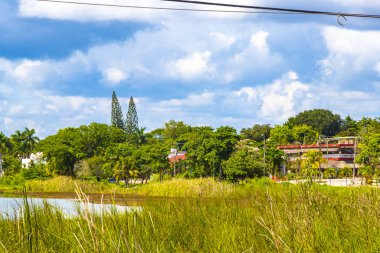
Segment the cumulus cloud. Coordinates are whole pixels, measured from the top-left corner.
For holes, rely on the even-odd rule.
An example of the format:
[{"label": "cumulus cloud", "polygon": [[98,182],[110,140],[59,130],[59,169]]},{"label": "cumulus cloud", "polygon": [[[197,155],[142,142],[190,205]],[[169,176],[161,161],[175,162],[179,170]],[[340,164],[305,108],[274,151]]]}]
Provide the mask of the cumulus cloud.
[{"label": "cumulus cloud", "polygon": [[[49,3],[30,0],[19,0],[19,13],[20,17],[60,19],[88,22],[110,20],[134,20],[152,22],[155,26],[138,32],[129,40],[110,41],[79,51],[73,52],[65,58],[55,59],[11,59],[0,58],[0,128],[8,133],[26,126],[36,128],[40,136],[52,134],[59,128],[89,123],[93,121],[109,123],[110,98],[101,93],[86,94],[87,90],[110,89],[106,86],[116,86],[126,94],[126,88],[119,84],[128,83],[128,92],[138,91],[144,95],[152,90],[160,92],[163,83],[172,85],[176,88],[160,96],[150,94],[135,98],[141,123],[149,129],[160,127],[170,119],[183,120],[189,124],[218,126],[228,124],[238,128],[249,126],[255,123],[282,123],[288,117],[305,109],[318,108],[331,109],[338,113],[360,117],[378,115],[376,108],[380,108],[380,98],[374,90],[379,91],[380,61],[379,31],[359,31],[333,27],[325,27],[307,23],[292,25],[265,21],[265,18],[251,22],[257,16],[202,13],[192,13],[106,8]],[[289,6],[327,7],[331,8],[347,6],[353,9],[361,7],[351,0],[343,2],[322,0],[317,3],[302,3],[290,0]],[[355,78],[368,77],[368,72],[376,77],[371,80],[371,88],[365,90],[345,84]],[[313,69],[304,69],[306,55],[302,52],[308,52],[311,67],[321,67],[322,77],[316,75]],[[179,5],[137,0],[129,4],[171,6]],[[311,39],[310,47],[297,47],[304,42],[297,37]],[[258,1],[240,0],[233,3],[259,4]],[[127,108],[128,98],[118,97],[123,107]],[[110,0],[109,4],[125,4],[125,0]],[[322,37],[309,38],[313,32],[322,32]],[[71,90],[77,87],[84,90],[81,96]],[[267,5],[281,5],[282,1],[272,0]],[[327,55],[315,56],[315,47]],[[367,6],[379,7],[377,3],[366,2]],[[300,32],[310,31],[303,37]],[[132,90],[135,83],[138,89]]]},{"label": "cumulus cloud", "polygon": [[322,69],[322,73],[327,77],[331,77],[335,79],[344,78],[350,79],[353,76],[373,71],[377,71],[380,58],[379,59],[380,51],[380,44],[378,43],[380,39],[380,32],[376,31],[362,31],[352,30],[334,27],[327,27],[323,29],[323,35],[328,52],[328,56],[319,62]]},{"label": "cumulus cloud", "polygon": [[260,31],[252,35],[250,41],[253,46],[260,52],[265,54],[269,51],[267,43],[267,38],[269,34],[268,32]]},{"label": "cumulus cloud", "polygon": [[234,92],[234,97],[239,100],[244,101],[250,106],[253,106],[250,109],[254,111],[258,111],[257,116],[258,117],[265,119],[271,122],[281,122],[285,120],[296,112],[306,108],[308,103],[313,97],[310,91],[310,85],[299,81],[296,73],[292,71],[284,75],[279,79],[276,80],[272,83],[261,86],[253,87],[243,87],[239,90]]},{"label": "cumulus cloud", "polygon": [[104,81],[114,85],[117,85],[128,78],[128,75],[121,70],[116,68],[109,68],[105,70],[103,74],[104,78]]},{"label": "cumulus cloud", "polygon": [[215,39],[217,43],[218,46],[224,49],[229,48],[236,42],[236,38],[233,36],[229,36],[223,33],[219,32],[210,32],[209,34],[211,38]]},{"label": "cumulus cloud", "polygon": [[202,76],[207,76],[212,75],[214,68],[210,63],[210,58],[212,54],[209,50],[204,52],[196,52],[186,57],[169,64],[169,74],[172,76],[185,79],[193,79]]}]

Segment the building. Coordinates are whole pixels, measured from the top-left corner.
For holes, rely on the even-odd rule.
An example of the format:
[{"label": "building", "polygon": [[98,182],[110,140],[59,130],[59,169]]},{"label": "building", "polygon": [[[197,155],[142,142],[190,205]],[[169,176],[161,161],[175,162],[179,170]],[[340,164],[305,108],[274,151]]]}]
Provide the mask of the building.
[{"label": "building", "polygon": [[338,137],[334,138],[327,138],[321,139],[319,143],[315,144],[300,144],[284,145],[278,146],[278,149],[282,150],[286,155],[290,162],[295,161],[302,158],[305,153],[312,150],[321,151],[323,155],[324,161],[321,165],[321,168],[340,168],[347,167],[356,168],[357,166],[355,163],[355,158],[359,151],[358,148],[358,137]]},{"label": "building", "polygon": [[176,149],[171,149],[171,151],[169,155],[168,156],[169,163],[171,163],[172,164],[181,160],[185,160],[186,158],[186,152],[184,151],[179,151]]},{"label": "building", "polygon": [[34,154],[31,154],[29,158],[27,158],[21,159],[23,169],[24,168],[29,168],[32,163],[35,164],[42,163],[40,162],[44,163],[43,157],[43,153],[42,152],[38,152]]}]

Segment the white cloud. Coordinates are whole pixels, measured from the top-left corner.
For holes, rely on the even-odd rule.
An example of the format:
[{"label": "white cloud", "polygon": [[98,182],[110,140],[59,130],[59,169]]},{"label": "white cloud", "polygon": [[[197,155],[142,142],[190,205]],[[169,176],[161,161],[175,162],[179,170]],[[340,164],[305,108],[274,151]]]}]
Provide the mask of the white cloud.
[{"label": "white cloud", "polygon": [[267,32],[261,31],[252,35],[250,39],[250,43],[255,47],[256,47],[258,51],[265,54],[269,51],[267,43],[267,38],[269,35],[269,33]]},{"label": "white cloud", "polygon": [[224,49],[227,48],[227,49],[231,47],[236,41],[236,38],[233,36],[229,36],[223,33],[219,32],[210,32],[210,36],[215,39],[220,47]]},{"label": "white cloud", "polygon": [[234,93],[235,98],[246,102],[249,106],[253,106],[250,110],[258,111],[257,116],[272,122],[281,122],[285,120],[296,112],[307,107],[307,101],[313,98],[310,92],[310,85],[301,82],[297,80],[298,78],[296,73],[291,71],[272,83],[266,85],[253,87],[244,87]]},{"label": "white cloud", "polygon": [[324,59],[320,61],[320,65],[325,76],[330,76],[334,78],[348,78],[348,79],[354,75],[370,72],[374,70],[377,71],[380,58],[380,31],[359,31],[333,27],[327,27],[323,29],[323,34],[329,55]]},{"label": "white cloud", "polygon": [[104,81],[108,82],[114,85],[117,85],[128,78],[128,75],[121,70],[116,68],[109,68],[105,70],[105,73],[103,73],[104,77]]},{"label": "white cloud", "polygon": [[[139,8],[132,8],[110,7],[56,3],[31,0],[20,0],[19,9],[20,15],[27,17],[35,17],[57,19],[87,21],[92,20],[131,20],[150,21],[171,20],[176,17],[188,17],[211,18],[218,18],[222,19],[229,18],[235,19],[247,16],[246,14],[230,13],[192,12],[176,11],[158,10],[154,10]],[[232,8],[215,6],[213,7],[201,5],[194,6],[178,3],[162,2],[158,2],[154,0],[138,1],[140,0],[131,0],[127,2],[122,0],[108,0],[105,4],[114,5],[139,6],[144,7],[171,8],[189,8],[222,10],[229,10]],[[235,0],[233,4],[243,4],[247,5],[251,4],[255,4],[258,0]],[[94,4],[105,3],[103,0],[93,0],[88,2],[90,2]],[[214,1],[217,2],[224,2],[222,1]]]},{"label": "white cloud", "polygon": [[215,95],[213,92],[205,91],[203,93],[199,94],[192,94],[188,95],[185,99],[171,99],[159,102],[159,107],[171,107],[169,108],[178,107],[196,107],[209,106],[214,104],[214,99]]},{"label": "white cloud", "polygon": [[380,77],[380,61],[376,63],[373,69],[374,69],[374,70]]},{"label": "white cloud", "polygon": [[191,55],[181,59],[169,64],[169,74],[172,76],[181,78],[186,79],[192,79],[197,78],[203,76],[207,76],[212,75],[213,71],[214,71],[214,67],[210,65],[210,58],[212,54],[210,51],[205,51],[203,52],[196,52]]}]

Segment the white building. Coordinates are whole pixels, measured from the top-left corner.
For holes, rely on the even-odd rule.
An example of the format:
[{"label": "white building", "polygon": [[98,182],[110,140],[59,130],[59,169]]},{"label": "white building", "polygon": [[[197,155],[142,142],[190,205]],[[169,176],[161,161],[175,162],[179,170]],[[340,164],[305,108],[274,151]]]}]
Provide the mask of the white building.
[{"label": "white building", "polygon": [[34,153],[32,153],[29,158],[23,159],[21,160],[23,169],[24,168],[29,168],[32,163],[37,164],[43,162],[43,153],[41,152]]}]

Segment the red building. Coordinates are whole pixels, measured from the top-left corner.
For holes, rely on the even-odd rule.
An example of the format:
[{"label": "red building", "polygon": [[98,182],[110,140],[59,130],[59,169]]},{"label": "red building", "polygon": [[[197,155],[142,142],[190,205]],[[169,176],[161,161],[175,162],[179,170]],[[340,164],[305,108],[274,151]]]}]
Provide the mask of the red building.
[{"label": "red building", "polygon": [[359,151],[357,147],[357,137],[339,137],[335,138],[328,138],[320,140],[323,143],[315,144],[308,144],[304,145],[300,144],[284,145],[278,146],[278,149],[282,150],[287,156],[290,161],[294,161],[301,158],[307,152],[312,150],[321,151],[323,155],[325,161],[322,167],[338,167],[336,168],[347,166],[354,167],[354,160]]},{"label": "red building", "polygon": [[186,152],[184,151],[179,151],[176,149],[172,149],[169,155],[168,156],[169,161],[171,164],[175,162],[177,162],[181,160],[185,160],[186,158]]}]

